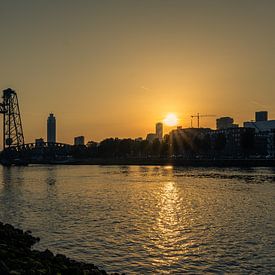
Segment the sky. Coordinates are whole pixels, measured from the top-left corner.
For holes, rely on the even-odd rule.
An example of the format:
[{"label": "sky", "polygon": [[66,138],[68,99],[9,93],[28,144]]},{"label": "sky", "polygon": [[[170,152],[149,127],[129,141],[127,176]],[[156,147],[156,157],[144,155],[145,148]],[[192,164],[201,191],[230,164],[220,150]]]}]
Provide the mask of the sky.
[{"label": "sky", "polygon": [[[163,120],[168,113],[175,113],[179,118],[179,123],[184,127],[190,127],[190,116],[198,113],[206,115],[227,116],[233,117],[236,123],[254,119],[254,111],[269,110],[269,117],[275,119],[275,0],[166,0],[77,0],[0,0],[0,89],[13,88],[18,94],[25,138],[25,142],[34,142],[35,138],[46,137],[46,121],[50,111],[55,114],[57,121],[57,138],[59,142],[72,143],[75,136],[84,135],[86,139],[98,141],[107,137],[145,137],[147,133],[155,131],[155,123]],[[215,117],[206,117],[201,119],[201,126],[215,128]],[[165,132],[170,130],[167,126]]]}]

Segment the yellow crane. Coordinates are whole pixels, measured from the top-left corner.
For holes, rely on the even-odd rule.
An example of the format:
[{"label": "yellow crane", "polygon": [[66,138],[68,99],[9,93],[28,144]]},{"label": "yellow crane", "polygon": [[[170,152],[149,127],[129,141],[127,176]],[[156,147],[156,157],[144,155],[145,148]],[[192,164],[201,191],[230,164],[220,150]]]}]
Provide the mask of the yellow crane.
[{"label": "yellow crane", "polygon": [[197,127],[200,128],[200,118],[205,117],[216,117],[216,115],[202,115],[198,113],[196,114],[198,115],[191,115],[191,128],[193,128],[193,118],[197,118]]}]

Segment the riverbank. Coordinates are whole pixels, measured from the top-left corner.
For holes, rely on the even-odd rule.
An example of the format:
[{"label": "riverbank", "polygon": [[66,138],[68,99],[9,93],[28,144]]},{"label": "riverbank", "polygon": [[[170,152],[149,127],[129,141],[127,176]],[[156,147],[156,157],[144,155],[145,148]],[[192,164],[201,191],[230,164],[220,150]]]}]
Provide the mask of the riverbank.
[{"label": "riverbank", "polygon": [[64,255],[60,254],[54,255],[51,251],[47,250],[43,251],[43,252],[31,249],[32,246],[40,240],[32,236],[30,231],[25,232],[22,230],[14,228],[12,225],[0,223],[0,275],[6,275],[10,274],[17,275],[48,274],[46,275],[56,274],[87,275],[89,274],[94,275],[106,275],[107,273],[92,264],[85,263],[76,261],[68,258]]}]

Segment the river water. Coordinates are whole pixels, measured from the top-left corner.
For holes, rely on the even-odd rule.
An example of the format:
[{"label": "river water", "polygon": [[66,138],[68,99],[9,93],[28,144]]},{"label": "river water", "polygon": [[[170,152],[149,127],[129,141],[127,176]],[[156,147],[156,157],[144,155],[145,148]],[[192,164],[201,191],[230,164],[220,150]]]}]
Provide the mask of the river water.
[{"label": "river water", "polygon": [[234,273],[275,274],[275,169],[265,168],[237,169],[191,168],[147,166],[61,166],[34,165],[27,167],[0,168],[0,220],[26,230],[30,229],[34,236],[38,236],[42,239],[35,249],[49,249],[56,253],[63,253],[72,258],[90,262],[110,272],[125,272],[129,274],[177,274]]}]

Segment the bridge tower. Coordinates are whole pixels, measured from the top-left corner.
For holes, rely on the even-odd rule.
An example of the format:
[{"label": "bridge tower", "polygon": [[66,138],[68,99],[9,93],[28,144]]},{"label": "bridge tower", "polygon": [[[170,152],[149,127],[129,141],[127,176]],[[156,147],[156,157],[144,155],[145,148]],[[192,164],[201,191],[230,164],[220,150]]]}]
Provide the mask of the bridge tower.
[{"label": "bridge tower", "polygon": [[0,113],[2,113],[4,117],[3,120],[3,150],[7,149],[13,146],[18,146],[24,145],[24,139],[22,123],[20,113],[18,100],[16,92],[9,88],[4,90],[3,91],[3,100],[0,104]]}]

